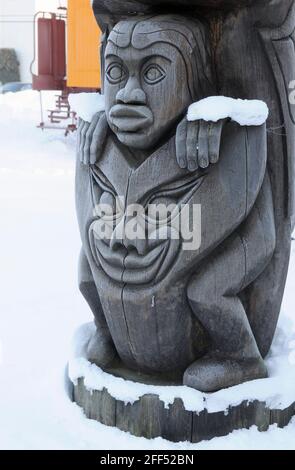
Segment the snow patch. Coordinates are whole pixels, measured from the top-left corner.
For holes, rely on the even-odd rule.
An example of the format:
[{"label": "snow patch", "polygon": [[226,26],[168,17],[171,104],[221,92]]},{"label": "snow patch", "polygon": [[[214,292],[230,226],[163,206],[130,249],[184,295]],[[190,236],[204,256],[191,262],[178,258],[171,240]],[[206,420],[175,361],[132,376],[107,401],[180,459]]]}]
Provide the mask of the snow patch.
[{"label": "snow patch", "polygon": [[91,122],[91,121],[95,114],[104,110],[105,106],[105,101],[104,96],[99,93],[90,93],[85,92],[81,93],[69,94],[69,102],[71,107],[73,111],[75,111],[80,118],[87,122]]},{"label": "snow patch", "polygon": [[194,103],[189,107],[187,115],[188,121],[202,120],[216,122],[219,120],[229,118],[243,126],[258,126],[264,124],[268,117],[269,111],[267,105],[263,101],[257,100],[249,100],[235,99],[223,96],[212,96]]},{"label": "snow patch", "polygon": [[255,400],[264,401],[270,409],[285,409],[295,401],[295,365],[291,358],[294,353],[294,344],[295,334],[292,323],[288,318],[283,318],[277,331],[273,347],[266,361],[270,375],[269,379],[262,379],[248,382],[213,393],[209,394],[202,393],[185,386],[159,386],[137,383],[113,376],[105,372],[95,365],[90,363],[86,358],[86,348],[90,338],[94,334],[95,327],[93,323],[82,325],[76,332],[73,343],[73,354],[69,364],[69,372],[70,378],[75,385],[79,378],[84,378],[85,387],[90,391],[106,389],[116,399],[132,404],[140,399],[145,394],[157,394],[164,403],[166,408],[173,404],[175,398],[181,398],[186,410],[200,412],[206,409],[211,413],[222,411],[226,412],[230,406],[236,406],[245,401],[251,402]]}]

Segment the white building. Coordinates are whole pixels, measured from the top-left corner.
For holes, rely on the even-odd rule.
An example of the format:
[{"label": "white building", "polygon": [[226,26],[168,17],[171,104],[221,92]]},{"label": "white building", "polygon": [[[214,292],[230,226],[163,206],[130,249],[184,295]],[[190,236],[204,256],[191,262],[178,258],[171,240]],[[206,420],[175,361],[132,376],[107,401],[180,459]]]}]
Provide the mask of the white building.
[{"label": "white building", "polygon": [[34,42],[33,37],[33,32],[34,16],[37,11],[55,11],[60,6],[66,6],[66,0],[0,0],[0,48],[11,48],[15,49],[20,65],[21,82],[31,82],[30,65],[33,59],[34,53],[33,46]]}]

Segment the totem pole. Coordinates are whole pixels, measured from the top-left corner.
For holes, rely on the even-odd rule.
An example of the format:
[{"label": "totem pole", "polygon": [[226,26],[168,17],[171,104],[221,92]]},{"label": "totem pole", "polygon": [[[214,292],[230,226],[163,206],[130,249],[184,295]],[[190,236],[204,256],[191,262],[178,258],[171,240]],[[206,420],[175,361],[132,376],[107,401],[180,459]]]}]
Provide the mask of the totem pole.
[{"label": "totem pole", "polygon": [[[87,359],[105,371],[149,383],[182,384],[202,392],[213,392],[251,380],[266,378],[268,374],[264,359],[270,348],[275,331],[286,281],[294,216],[294,183],[295,107],[289,100],[289,83],[295,80],[295,2],[291,0],[231,0],[117,1],[93,0],[93,11],[105,35],[101,49],[104,80],[105,111],[96,115],[91,125],[81,121],[77,165],[76,192],[77,211],[82,243],[79,271],[80,288],[94,315],[96,328],[87,346]],[[208,105],[217,107],[221,96],[246,100],[260,100],[268,105],[269,113],[267,124],[241,125],[227,116],[211,121],[207,113],[194,119],[193,105],[209,98]]]}]

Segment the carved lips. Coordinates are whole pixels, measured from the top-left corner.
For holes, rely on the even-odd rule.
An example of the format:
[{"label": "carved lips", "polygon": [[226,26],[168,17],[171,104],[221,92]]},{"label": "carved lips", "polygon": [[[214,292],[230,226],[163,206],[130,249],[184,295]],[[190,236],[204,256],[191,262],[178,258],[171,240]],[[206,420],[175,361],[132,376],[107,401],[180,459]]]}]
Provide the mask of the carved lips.
[{"label": "carved lips", "polygon": [[179,246],[179,241],[171,240],[162,241],[160,244],[143,256],[139,255],[135,252],[130,251],[122,248],[116,251],[114,251],[103,241],[96,236],[95,227],[95,223],[90,226],[89,235],[92,252],[98,264],[109,277],[117,282],[123,282],[129,284],[139,285],[146,284],[160,280],[169,268],[177,250],[175,245]]},{"label": "carved lips", "polygon": [[137,132],[145,129],[150,126],[153,122],[153,115],[151,111],[147,106],[141,105],[131,105],[117,104],[111,108],[109,115],[110,122],[122,132]]}]

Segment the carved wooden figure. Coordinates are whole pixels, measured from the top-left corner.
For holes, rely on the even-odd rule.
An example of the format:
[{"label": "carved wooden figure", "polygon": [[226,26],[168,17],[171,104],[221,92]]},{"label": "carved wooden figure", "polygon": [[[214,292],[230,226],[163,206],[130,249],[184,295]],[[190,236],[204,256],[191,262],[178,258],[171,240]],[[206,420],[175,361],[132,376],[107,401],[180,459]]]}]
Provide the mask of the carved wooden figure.
[{"label": "carved wooden figure", "polygon": [[[267,371],[263,360],[271,345],[281,304],[288,265],[294,209],[294,106],[288,101],[288,82],[295,79],[294,51],[295,5],[293,0],[262,1],[173,1],[174,11],[170,9],[170,2],[112,1],[95,0],[93,6],[97,19],[106,32],[103,50],[105,112],[97,115],[91,125],[81,122],[76,185],[77,212],[83,246],[80,258],[80,288],[94,314],[97,329],[88,346],[88,359],[106,370],[131,369],[153,381],[159,378],[172,383],[183,383],[198,390],[211,392],[249,380],[266,377]],[[212,95],[264,100],[271,110],[267,126],[244,126],[228,121],[187,123],[186,113],[190,104]],[[193,221],[192,239],[201,238],[188,249],[187,231],[174,220]],[[141,236],[134,237],[130,227],[136,227]],[[171,206],[170,215],[159,209]],[[148,209],[153,205],[158,208],[155,214]]]}]

